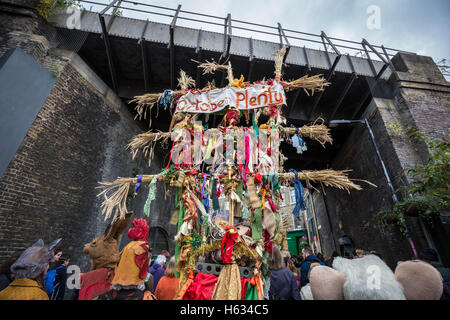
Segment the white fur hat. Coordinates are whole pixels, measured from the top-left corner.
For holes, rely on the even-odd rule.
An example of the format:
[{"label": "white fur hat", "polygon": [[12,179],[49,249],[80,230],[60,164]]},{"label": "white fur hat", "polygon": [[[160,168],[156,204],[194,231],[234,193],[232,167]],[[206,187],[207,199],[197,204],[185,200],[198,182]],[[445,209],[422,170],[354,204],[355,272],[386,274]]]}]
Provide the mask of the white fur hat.
[{"label": "white fur hat", "polygon": [[314,300],[311,289],[310,284],[307,284],[301,288],[300,293],[302,300]]},{"label": "white fur hat", "polygon": [[344,296],[346,300],[405,300],[402,287],[396,280],[394,274],[391,270],[380,258],[375,255],[369,254],[361,258],[353,259],[352,260],[340,257],[336,257],[333,262],[333,268],[346,274],[347,278],[343,286]]}]

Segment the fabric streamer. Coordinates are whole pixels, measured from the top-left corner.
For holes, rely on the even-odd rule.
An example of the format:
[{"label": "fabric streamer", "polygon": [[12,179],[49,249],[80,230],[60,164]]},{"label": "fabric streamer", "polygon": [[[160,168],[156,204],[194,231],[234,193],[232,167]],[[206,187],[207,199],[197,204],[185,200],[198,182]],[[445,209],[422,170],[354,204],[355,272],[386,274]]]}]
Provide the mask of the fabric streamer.
[{"label": "fabric streamer", "polygon": [[149,185],[149,191],[148,196],[146,202],[144,206],[144,213],[146,216],[150,216],[150,207],[151,203],[156,197],[156,187],[157,179],[159,175],[156,175],[152,180]]},{"label": "fabric streamer", "polygon": [[240,300],[241,298],[242,286],[240,276],[239,268],[235,262],[231,264],[226,264],[222,269],[212,295],[212,300]]},{"label": "fabric streamer", "polygon": [[[176,277],[180,277],[180,272],[177,271],[177,265],[178,259],[181,249],[180,243],[181,242],[177,241],[175,249],[175,275]],[[184,212],[184,208],[183,201],[181,198],[180,203],[180,207],[178,221],[177,228],[177,232],[180,229],[183,222]]]},{"label": "fabric streamer", "polygon": [[[305,150],[306,152],[307,148],[306,145],[301,136],[299,133],[299,132],[298,128],[295,128],[295,133],[291,138],[292,142],[292,146],[297,149],[297,154],[302,154]],[[291,127],[295,127],[292,125],[291,123]]]},{"label": "fabric streamer", "polygon": [[231,263],[232,261],[233,247],[235,242],[239,235],[237,230],[235,227],[231,226],[225,226],[229,228],[225,234],[222,239],[221,250],[221,256],[223,263]]},{"label": "fabric streamer", "polygon": [[217,184],[216,179],[213,178],[212,187],[211,195],[213,204],[213,211],[216,211],[220,209],[219,198],[218,200],[217,193]]},{"label": "fabric streamer", "polygon": [[140,188],[142,183],[142,179],[143,175],[138,175],[137,180],[137,184],[135,186],[135,191],[134,195],[136,196],[138,191],[139,191]]},{"label": "fabric streamer", "polygon": [[[187,273],[187,277],[186,281],[176,295],[175,300],[181,300],[184,296],[187,290],[190,286],[194,280],[194,274],[192,270],[188,268]],[[181,279],[180,280],[181,282]]]},{"label": "fabric streamer", "polygon": [[290,169],[289,172],[293,172],[295,175],[295,177],[293,181],[296,200],[296,205],[292,213],[294,216],[299,217],[299,214],[300,210],[306,210],[306,208],[304,202],[304,190],[302,185],[299,179],[298,178],[298,173],[295,169]]},{"label": "fabric streamer", "polygon": [[255,209],[253,214],[253,218],[251,226],[252,235],[252,239],[256,240],[261,239],[262,235],[262,211],[260,207],[256,209]]},{"label": "fabric streamer", "polygon": [[169,106],[170,101],[173,91],[169,89],[166,89],[161,97],[159,101],[159,104],[162,104],[164,106],[164,110],[168,110],[167,109]]},{"label": "fabric streamer", "polygon": [[187,290],[184,296],[183,295],[183,300],[211,300],[212,294],[218,279],[218,276],[210,274],[200,272],[195,276],[194,280]]}]

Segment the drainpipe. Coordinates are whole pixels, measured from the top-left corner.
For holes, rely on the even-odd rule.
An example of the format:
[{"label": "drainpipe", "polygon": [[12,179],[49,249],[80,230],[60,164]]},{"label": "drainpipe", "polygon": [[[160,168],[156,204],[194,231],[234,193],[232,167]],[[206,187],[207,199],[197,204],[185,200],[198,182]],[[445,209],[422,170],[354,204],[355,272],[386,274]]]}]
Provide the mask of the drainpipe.
[{"label": "drainpipe", "polygon": [[[360,123],[365,125],[368,131],[379,161],[382,167],[385,178],[393,199],[394,205],[399,202],[394,190],[390,177],[387,170],[376,143],[374,135],[370,125],[366,118],[363,120],[333,120],[329,122],[330,125],[343,124],[347,124]],[[415,246],[408,229],[405,223],[402,221],[402,227],[404,228],[406,236],[408,240],[412,250],[415,257],[419,257],[418,256]]]},{"label": "drainpipe", "polygon": [[323,200],[325,205],[325,209],[329,226],[329,227],[333,241],[334,249],[337,252],[339,252],[339,249],[336,243],[336,240],[334,234],[330,217],[328,203],[326,195],[323,188],[323,185],[321,185],[322,191]]}]

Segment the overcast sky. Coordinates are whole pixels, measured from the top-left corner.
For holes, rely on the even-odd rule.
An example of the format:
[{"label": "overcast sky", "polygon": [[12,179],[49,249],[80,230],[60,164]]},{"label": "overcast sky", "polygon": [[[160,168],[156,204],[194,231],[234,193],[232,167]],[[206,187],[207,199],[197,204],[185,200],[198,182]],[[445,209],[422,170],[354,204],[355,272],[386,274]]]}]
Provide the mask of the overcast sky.
[{"label": "overcast sky", "polygon": [[[136,0],[139,2],[172,8],[176,8],[178,4],[182,4],[182,10],[190,11],[224,17],[230,12],[234,19],[274,26],[280,21],[283,28],[318,34],[323,30],[328,36],[347,39],[360,42],[364,37],[372,44],[418,53],[422,55],[431,56],[436,61],[446,58],[450,65],[450,43],[449,39],[450,21],[449,17],[450,9],[450,0],[335,0],[273,0],[269,1],[261,0],[224,0],[220,1],[212,0],[160,0],[156,1],[148,0]],[[124,10],[122,15],[168,23],[172,18],[145,14]],[[196,23],[180,19],[177,24],[206,30],[223,32],[223,27]],[[238,35],[271,41],[278,41],[277,37],[233,29],[233,35]],[[149,10],[169,14],[174,14],[170,11],[133,5],[125,2],[124,6]],[[316,48],[322,47],[318,44],[290,40],[291,44]],[[212,21],[222,23],[222,21],[185,14],[181,16]],[[110,0],[92,0],[109,4]],[[373,20],[378,17],[372,6],[379,12],[379,20]],[[88,10],[92,4],[82,4]],[[264,29],[275,33],[276,30]],[[373,28],[368,27],[367,21]],[[249,27],[235,23],[235,25]],[[98,8],[93,6],[94,11]]]}]

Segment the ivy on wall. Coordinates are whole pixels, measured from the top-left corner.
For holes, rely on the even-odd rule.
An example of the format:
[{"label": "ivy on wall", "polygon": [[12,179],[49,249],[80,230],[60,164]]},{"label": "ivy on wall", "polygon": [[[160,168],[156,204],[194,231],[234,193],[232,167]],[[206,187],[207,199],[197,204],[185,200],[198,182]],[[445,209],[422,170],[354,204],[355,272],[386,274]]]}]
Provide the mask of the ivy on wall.
[{"label": "ivy on wall", "polygon": [[376,215],[377,224],[380,230],[384,231],[389,224],[398,224],[400,227],[404,221],[405,215],[410,216],[419,216],[423,218],[425,222],[431,225],[434,217],[439,215],[439,211],[449,209],[450,205],[450,166],[449,162],[450,150],[450,141],[442,141],[444,140],[429,137],[418,131],[404,130],[397,123],[387,124],[388,131],[391,135],[408,137],[417,141],[424,141],[428,146],[430,150],[430,156],[427,163],[410,167],[404,171],[415,181],[411,184],[400,188],[406,195],[406,199],[395,204],[392,209],[379,211]]},{"label": "ivy on wall", "polygon": [[81,8],[79,1],[75,0],[41,0],[37,8],[38,13],[46,20],[48,21],[51,15],[56,11],[61,9],[65,9],[69,7],[74,6]]}]

